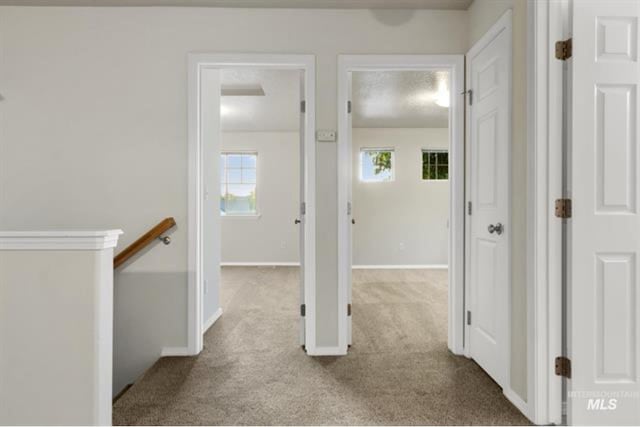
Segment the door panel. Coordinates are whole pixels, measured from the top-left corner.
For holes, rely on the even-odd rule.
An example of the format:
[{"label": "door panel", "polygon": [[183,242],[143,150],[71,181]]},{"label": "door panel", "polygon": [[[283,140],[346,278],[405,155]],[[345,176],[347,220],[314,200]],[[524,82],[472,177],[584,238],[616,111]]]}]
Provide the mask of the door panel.
[{"label": "door panel", "polygon": [[568,351],[572,366],[571,377],[568,381],[568,423],[573,424],[599,424],[603,425],[640,424],[640,380],[638,370],[640,363],[640,296],[637,269],[638,253],[640,249],[640,217],[637,211],[638,189],[638,86],[640,82],[638,21],[640,17],[640,1],[602,1],[582,0],[573,2],[571,9],[573,30],[573,54],[569,62],[570,97],[569,102],[570,161],[569,176],[573,215],[568,221],[568,287],[567,291]]},{"label": "door panel", "polygon": [[[300,221],[298,229],[299,239],[299,260],[300,264],[299,273],[300,299],[300,305],[305,304],[305,234],[306,220],[305,216],[306,212],[302,210],[302,203],[305,203],[306,198],[305,193],[305,178],[306,166],[305,161],[306,157],[305,146],[305,128],[306,126],[305,113],[301,111],[299,119],[299,134],[300,138],[299,147],[300,164],[299,169],[299,194],[300,206],[298,214]],[[305,316],[300,316],[300,326],[299,339],[300,345],[305,346]],[[305,102],[305,93],[304,89],[305,83],[305,78],[304,71],[300,71],[300,90],[299,94],[301,103]]]},{"label": "door panel", "polygon": [[[510,255],[509,250],[510,228],[509,206],[510,100],[510,26],[503,29],[481,49],[474,49],[468,56],[470,89],[473,95],[469,113],[470,143],[470,186],[469,199],[472,204],[472,211],[469,223],[469,255],[470,271],[467,309],[470,313],[470,324],[467,328],[468,338],[468,353],[498,384],[505,385],[509,363],[509,355],[507,331],[510,281],[509,272]],[[488,228],[502,224],[502,230]]]},{"label": "door panel", "polygon": [[201,71],[201,92],[203,93],[201,107],[202,155],[202,162],[207,162],[206,166],[200,165],[203,172],[203,198],[201,207],[202,223],[202,251],[207,261],[202,263],[203,284],[202,295],[202,305],[203,313],[202,318],[203,328],[208,326],[220,307],[219,294],[221,253],[220,240],[220,140],[221,136],[220,109],[220,98],[221,74],[219,69],[206,68]]}]

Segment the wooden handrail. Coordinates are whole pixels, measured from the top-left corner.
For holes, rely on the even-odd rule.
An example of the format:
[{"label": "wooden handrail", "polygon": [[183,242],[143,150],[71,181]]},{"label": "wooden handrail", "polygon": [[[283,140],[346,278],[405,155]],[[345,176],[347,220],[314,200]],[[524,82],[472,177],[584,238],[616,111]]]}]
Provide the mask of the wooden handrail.
[{"label": "wooden handrail", "polygon": [[168,217],[163,220],[117,255],[114,258],[114,269],[117,268],[129,259],[162,235],[164,233],[176,225],[176,223],[173,217]]}]

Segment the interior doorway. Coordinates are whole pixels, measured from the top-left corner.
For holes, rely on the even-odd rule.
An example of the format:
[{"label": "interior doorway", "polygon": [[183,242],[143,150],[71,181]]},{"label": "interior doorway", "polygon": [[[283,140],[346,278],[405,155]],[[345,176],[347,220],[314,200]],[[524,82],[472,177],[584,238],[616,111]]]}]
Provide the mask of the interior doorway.
[{"label": "interior doorway", "polygon": [[[304,99],[303,74],[301,70],[242,68],[226,68],[221,71],[221,88],[220,111],[221,118],[220,175],[220,229],[221,243],[220,310],[233,313],[231,321],[238,327],[249,326],[256,328],[266,327],[272,319],[266,313],[285,311],[287,320],[299,314],[299,305],[303,304],[304,242],[302,207],[305,201],[304,184],[301,179],[304,173],[304,141],[300,136],[303,129],[301,103]],[[268,329],[281,329],[290,335],[293,324],[274,319]],[[215,313],[205,312],[205,332],[217,317]],[[299,344],[304,346],[304,323],[299,326]],[[210,306],[205,286],[205,309]]]},{"label": "interior doorway", "polygon": [[353,71],[351,100],[352,144],[352,287],[351,332],[348,343],[355,345],[350,351],[376,350],[382,352],[399,348],[427,352],[447,345],[448,290],[447,277],[449,250],[449,138],[450,70],[418,70]]},{"label": "interior doorway", "polygon": [[[449,196],[446,219],[449,225],[444,237],[449,248],[445,258],[449,268],[446,274],[447,338],[448,348],[455,354],[464,354],[464,284],[463,280],[464,250],[464,161],[463,125],[464,103],[463,88],[464,62],[462,55],[416,55],[402,56],[350,55],[339,57],[339,185],[338,204],[340,317],[339,322],[339,341],[341,350],[346,354],[348,346],[352,344],[352,318],[358,314],[352,307],[354,251],[354,239],[353,226],[358,227],[358,218],[353,215],[356,211],[353,179],[354,174],[363,180],[372,179],[392,179],[395,173],[392,165],[395,159],[394,137],[382,138],[386,143],[378,142],[375,147],[370,145],[371,135],[364,137],[370,141],[354,152],[359,131],[354,131],[354,83],[358,83],[360,77],[369,75],[372,80],[383,78],[386,72],[388,76],[408,76],[412,74],[414,78],[429,76],[433,81],[433,93],[420,95],[428,97],[422,103],[434,104],[438,95],[440,104],[447,105],[444,119],[447,125],[444,138],[445,144],[438,147],[425,145],[412,155],[417,178],[430,178],[432,159],[434,178],[438,176],[438,160],[446,161]],[[425,165],[427,174],[422,176],[422,169]],[[397,249],[406,248],[398,242]],[[403,217],[396,217],[395,221],[403,221]],[[362,246],[377,247],[367,244]],[[364,166],[358,165],[361,160]]]},{"label": "interior doorway", "polygon": [[[228,263],[258,264],[265,263],[275,264],[273,260],[259,261],[254,252],[259,250],[259,244],[234,238],[233,234],[252,230],[247,223],[252,221],[255,228],[272,219],[279,224],[268,224],[259,231],[263,238],[273,230],[277,233],[264,243],[268,246],[274,245],[293,254],[298,251],[298,261],[284,261],[299,264],[299,297],[292,308],[299,318],[298,342],[312,355],[315,350],[315,191],[314,57],[306,55],[258,55],[192,54],[189,63],[189,158],[190,162],[189,195],[189,354],[197,354],[203,349],[203,334],[222,315],[221,294],[221,264],[224,260],[221,246],[225,240],[225,233],[233,235],[227,241],[225,257]],[[284,119],[298,123],[280,126],[297,127],[292,143],[296,149],[281,149],[281,155],[294,153],[298,179],[292,185],[290,178],[279,176],[277,151],[284,138],[262,135],[258,138],[257,126],[272,126],[281,108],[292,109],[295,116]],[[267,100],[265,89],[268,84],[273,86],[269,91],[290,92],[282,99],[269,101],[283,103],[259,111],[261,102]],[[288,193],[281,201],[278,184],[294,186],[295,194]],[[259,182],[261,176],[272,184],[266,189]],[[299,306],[310,307],[304,313],[299,310]],[[264,210],[268,205],[270,214],[267,218]],[[239,255],[247,261],[234,261]],[[244,127],[244,132],[231,132]],[[284,230],[278,234],[276,225]]]}]

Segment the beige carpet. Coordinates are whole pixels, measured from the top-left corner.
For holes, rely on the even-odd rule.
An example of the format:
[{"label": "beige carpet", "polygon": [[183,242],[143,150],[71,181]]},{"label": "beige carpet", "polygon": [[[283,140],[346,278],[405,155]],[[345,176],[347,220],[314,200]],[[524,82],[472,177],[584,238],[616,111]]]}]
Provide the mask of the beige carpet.
[{"label": "beige carpet", "polygon": [[354,425],[485,424],[496,425],[529,423],[503,395],[500,388],[471,360],[451,355],[446,346],[447,305],[446,274],[445,270],[355,270],[353,289],[354,343],[347,357],[308,357],[298,345],[298,268],[262,268],[230,267],[223,269],[222,303],[224,314],[205,336],[205,349],[200,356],[188,358],[162,358],[114,405],[113,420],[116,425],[136,424],[169,425],[180,424],[243,425]]}]

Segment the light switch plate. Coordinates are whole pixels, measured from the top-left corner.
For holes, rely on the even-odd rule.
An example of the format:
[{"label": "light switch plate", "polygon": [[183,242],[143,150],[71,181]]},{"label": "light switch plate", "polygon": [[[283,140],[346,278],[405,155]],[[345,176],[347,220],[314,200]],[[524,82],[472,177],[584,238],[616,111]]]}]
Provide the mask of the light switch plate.
[{"label": "light switch plate", "polygon": [[318,130],[316,134],[316,138],[318,142],[336,142],[336,131],[332,130]]}]

